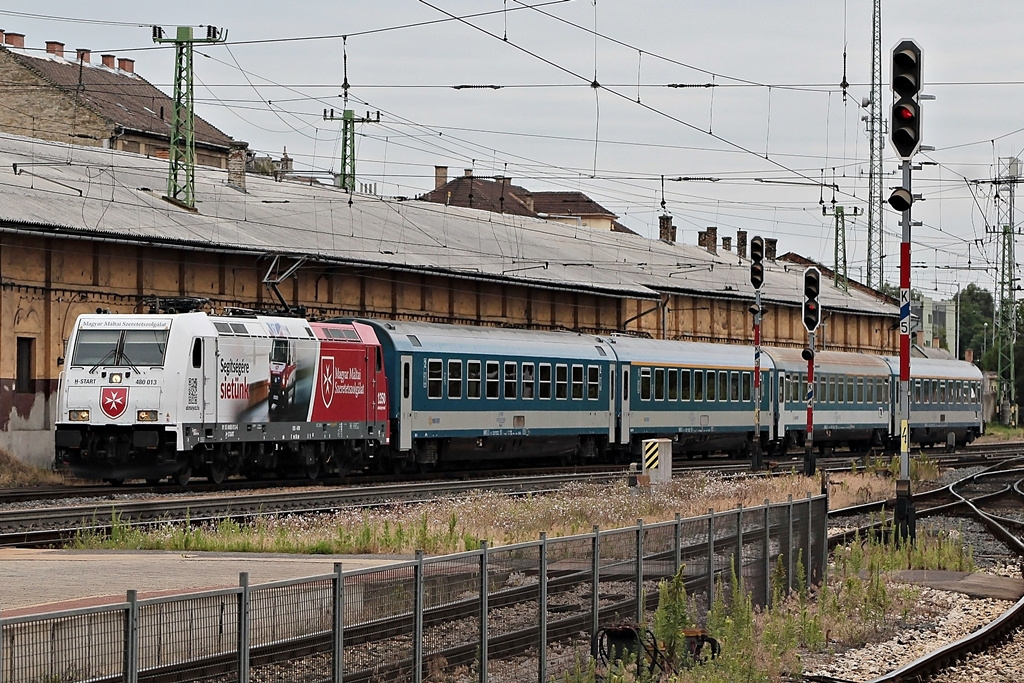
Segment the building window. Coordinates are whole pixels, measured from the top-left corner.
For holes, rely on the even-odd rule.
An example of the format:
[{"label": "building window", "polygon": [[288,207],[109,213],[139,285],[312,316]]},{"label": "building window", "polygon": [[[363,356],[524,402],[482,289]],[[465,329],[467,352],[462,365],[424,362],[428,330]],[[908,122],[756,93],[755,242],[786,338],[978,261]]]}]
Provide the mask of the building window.
[{"label": "building window", "polygon": [[16,383],[15,390],[19,393],[34,393],[35,389],[34,382],[33,364],[34,348],[34,338],[17,337],[17,354]]}]

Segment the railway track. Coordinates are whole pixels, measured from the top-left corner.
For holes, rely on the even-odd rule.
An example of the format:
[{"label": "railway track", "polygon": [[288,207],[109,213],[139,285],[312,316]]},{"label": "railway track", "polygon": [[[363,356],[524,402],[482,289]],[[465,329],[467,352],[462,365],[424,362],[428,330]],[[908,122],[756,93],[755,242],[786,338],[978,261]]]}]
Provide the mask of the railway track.
[{"label": "railway track", "polygon": [[[1024,457],[992,465],[986,470],[940,489],[915,497],[915,503],[928,505],[917,510],[918,520],[934,516],[971,518],[981,523],[988,532],[1006,546],[1008,554],[1024,560]],[[965,637],[904,665],[885,675],[873,679],[872,683],[895,683],[901,681],[925,680],[950,668],[971,655],[996,647],[1024,628],[1024,597],[986,626]],[[829,547],[849,542],[857,535],[879,530],[878,522],[829,538]],[[872,512],[866,505],[835,512],[839,516],[858,516]],[[807,679],[823,683],[842,680],[821,676]],[[883,509],[875,504],[874,510]]]},{"label": "railway track", "polygon": [[[154,496],[179,495],[183,493],[210,493],[265,490],[274,488],[304,486],[322,486],[327,487],[393,484],[404,482],[444,481],[478,479],[486,477],[502,477],[557,474],[561,472],[588,473],[620,472],[623,466],[578,466],[567,470],[563,468],[496,469],[485,472],[441,472],[392,476],[353,476],[308,482],[297,480],[261,480],[231,479],[220,484],[215,484],[202,480],[193,481],[185,488],[172,484],[150,484],[140,481],[119,486],[83,482],[60,485],[17,487],[0,487],[0,507],[25,502],[82,498],[105,498],[113,501],[129,496]],[[956,454],[934,453],[929,455],[941,466],[955,467],[990,462],[992,458],[1009,457],[1024,452],[1024,442],[1003,444],[972,445]],[[681,472],[689,470],[742,471],[749,467],[745,462],[726,461],[720,458],[690,460],[676,459],[676,469]],[[863,459],[863,455],[842,455],[817,458],[819,469],[848,469]],[[803,454],[788,454],[771,462],[772,469],[779,472],[800,471],[803,465]]]}]

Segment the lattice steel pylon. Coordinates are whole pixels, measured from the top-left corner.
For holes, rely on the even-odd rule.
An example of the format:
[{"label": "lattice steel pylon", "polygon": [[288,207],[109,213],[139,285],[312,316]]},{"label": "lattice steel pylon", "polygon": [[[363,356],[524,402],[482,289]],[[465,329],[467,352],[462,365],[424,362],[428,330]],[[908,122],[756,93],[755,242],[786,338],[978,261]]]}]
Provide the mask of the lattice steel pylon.
[{"label": "lattice steel pylon", "polygon": [[[835,205],[831,213],[835,218],[834,278],[834,287],[848,292],[848,277],[846,243],[846,218],[847,212],[844,206]],[[860,207],[853,207],[848,215],[857,216],[861,214]],[[822,206],[822,215],[830,215],[828,209]]]},{"label": "lattice steel pylon", "polygon": [[164,38],[162,27],[153,26],[153,42],[158,43],[174,43],[176,52],[175,63],[174,91],[169,151],[169,168],[166,199],[189,209],[194,209],[195,199],[195,120],[193,86],[193,43],[218,43],[226,41],[227,29],[222,31],[213,26],[207,26],[206,38],[195,38],[192,26],[178,26],[174,38]]},{"label": "lattice steel pylon", "polygon": [[881,105],[881,66],[882,62],[881,39],[881,0],[873,0],[873,21],[871,90],[866,118],[869,141],[869,183],[867,217],[867,259],[866,284],[880,290],[885,282],[883,256],[884,252],[883,233],[882,161],[885,131]]},{"label": "lattice steel pylon", "polygon": [[1000,414],[1004,424],[1016,424],[1016,406],[1014,348],[1016,337],[1015,256],[1015,241],[1014,208],[1015,186],[1019,179],[1019,158],[999,158],[999,173],[996,196],[999,242],[999,295],[996,325],[995,345],[998,353],[997,368],[999,379]]}]

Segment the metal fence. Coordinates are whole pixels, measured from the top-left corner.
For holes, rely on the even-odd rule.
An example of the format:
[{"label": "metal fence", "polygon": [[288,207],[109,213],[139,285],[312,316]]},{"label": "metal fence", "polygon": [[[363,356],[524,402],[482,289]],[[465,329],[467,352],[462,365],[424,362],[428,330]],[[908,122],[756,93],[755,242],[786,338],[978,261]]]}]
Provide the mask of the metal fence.
[{"label": "metal fence", "polygon": [[596,529],[590,534],[537,541],[429,558],[418,552],[415,560],[348,572],[338,563],[330,574],[251,586],[244,572],[238,587],[144,600],[130,590],[124,603],[0,619],[0,683],[71,683],[81,681],[335,681],[404,683],[550,680],[589,662],[601,626],[627,621],[649,621],[656,606],[659,582],[683,569],[688,593],[703,621],[717,590],[729,590],[734,575],[757,605],[772,599],[772,585],[795,587],[799,568],[807,584],[820,582],[825,567],[827,500],[823,495],[803,500],[709,514],[699,517],[613,530]]}]

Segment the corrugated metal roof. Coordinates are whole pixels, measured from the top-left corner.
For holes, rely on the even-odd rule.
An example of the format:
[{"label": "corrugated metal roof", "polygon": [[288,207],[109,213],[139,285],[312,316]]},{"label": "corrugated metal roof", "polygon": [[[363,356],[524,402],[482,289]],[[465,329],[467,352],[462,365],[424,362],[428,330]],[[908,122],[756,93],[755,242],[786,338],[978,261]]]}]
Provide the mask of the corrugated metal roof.
[{"label": "corrugated metal roof", "polygon": [[[197,213],[187,212],[161,199],[166,186],[167,162],[114,151],[65,145],[0,134],[0,169],[14,169],[0,173],[0,219],[8,229],[25,228],[71,236],[164,242],[206,249],[298,254],[367,267],[443,272],[451,275],[636,298],[658,298],[662,291],[752,301],[754,293],[749,283],[749,262],[730,251],[715,255],[697,247],[530,218],[429,203],[347,193],[334,187],[275,181],[268,177],[248,175],[246,194],[229,187],[225,170],[198,168],[196,172]],[[803,269],[779,262],[767,264],[763,294],[764,304],[801,305]],[[823,287],[821,303],[827,309],[896,317],[896,307],[866,294]]]}]

